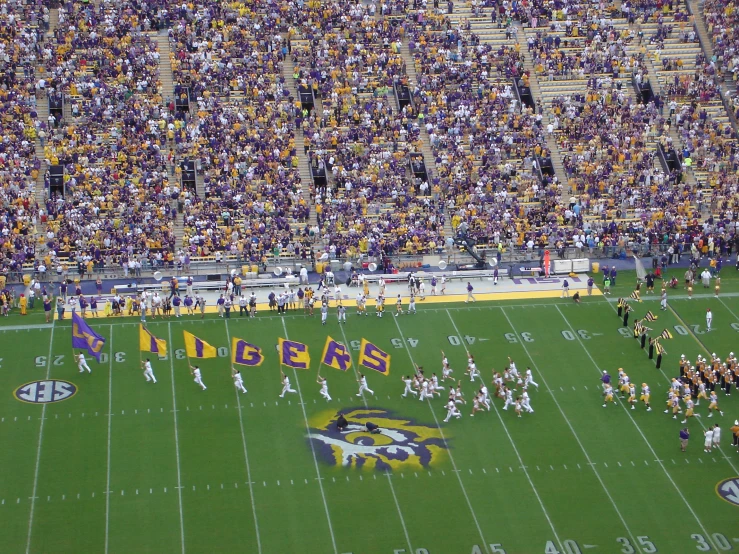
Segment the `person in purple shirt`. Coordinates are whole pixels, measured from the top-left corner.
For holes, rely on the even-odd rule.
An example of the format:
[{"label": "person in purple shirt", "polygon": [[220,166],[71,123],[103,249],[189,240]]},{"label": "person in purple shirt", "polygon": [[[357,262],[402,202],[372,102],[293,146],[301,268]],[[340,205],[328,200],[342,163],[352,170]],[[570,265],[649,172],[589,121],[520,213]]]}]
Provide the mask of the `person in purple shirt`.
[{"label": "person in purple shirt", "polygon": [[592,290],[594,285],[594,281],[592,277],[589,277],[588,281],[587,282],[587,292],[588,296],[591,296],[592,294]]},{"label": "person in purple shirt", "polygon": [[471,300],[472,302],[476,302],[476,299],[473,294],[473,287],[469,281],[466,288],[467,292],[467,300],[465,300],[465,303],[467,303]]},{"label": "person in purple shirt", "polygon": [[60,293],[64,301],[66,302],[67,298],[67,289],[68,287],[66,279],[62,281],[60,285]]},{"label": "person in purple shirt", "polygon": [[600,379],[602,383],[604,391],[606,388],[606,386],[611,384],[611,377],[607,372],[606,370],[603,370],[602,375]]},{"label": "person in purple shirt", "polygon": [[182,302],[182,301],[179,295],[176,295],[172,300],[172,304],[174,311],[176,319],[177,318],[181,317],[180,309]]},{"label": "person in purple shirt", "polygon": [[45,315],[45,319],[46,323],[50,323],[51,321],[51,315],[52,309],[51,298],[47,297],[44,297],[43,306]]},{"label": "person in purple shirt", "polygon": [[98,302],[97,297],[92,296],[90,300],[90,309],[93,316],[97,318],[98,316]]},{"label": "person in purple shirt", "polygon": [[183,303],[187,310],[188,315],[194,315],[193,301],[192,297],[188,294],[189,295],[186,295]]},{"label": "person in purple shirt", "polygon": [[687,447],[690,434],[689,430],[687,427],[680,430],[679,435],[681,446],[681,452],[685,452]]},{"label": "person in purple shirt", "polygon": [[100,277],[98,277],[96,281],[96,287],[97,293],[99,296],[102,295],[103,285],[102,281]]}]

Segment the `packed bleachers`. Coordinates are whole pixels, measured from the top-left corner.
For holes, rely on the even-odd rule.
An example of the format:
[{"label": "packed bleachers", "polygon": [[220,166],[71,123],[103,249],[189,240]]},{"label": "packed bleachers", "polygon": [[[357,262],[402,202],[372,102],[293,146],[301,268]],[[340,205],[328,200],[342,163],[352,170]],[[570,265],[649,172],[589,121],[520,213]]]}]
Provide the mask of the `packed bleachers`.
[{"label": "packed bleachers", "polygon": [[35,71],[39,45],[42,41],[45,26],[44,15],[48,18],[48,9],[35,5],[11,2],[4,3],[0,12],[0,135],[2,139],[0,143],[0,274],[17,274],[23,265],[34,262],[36,250],[36,236],[42,215],[39,211],[35,195],[35,182],[41,165],[35,155],[35,142],[42,127],[37,110]]},{"label": "packed bleachers", "polygon": [[[444,252],[448,233],[466,232],[482,246],[565,246],[618,249],[650,240],[668,224],[730,207],[737,184],[736,134],[721,98],[722,71],[737,74],[734,3],[705,1],[704,14],[718,58],[707,59],[683,1],[493,3],[477,0],[460,3],[387,2],[366,4],[343,0],[321,3],[194,2],[107,0],[96,3],[62,3],[53,33],[44,37],[50,10],[34,3],[6,2],[1,9],[2,108],[0,266],[5,272],[37,257],[37,248],[59,258],[126,265],[131,258],[171,259],[182,249],[194,260],[228,256],[263,265],[276,257],[309,258],[311,248],[342,256]],[[39,210],[33,190],[42,163],[36,157],[37,145],[47,165],[64,167],[64,194],[54,192]],[[173,98],[163,98],[159,63],[170,63],[177,93],[188,88],[191,111],[174,110]],[[678,150],[685,170],[701,186],[664,172],[656,158],[657,145]],[[62,117],[38,117],[36,97],[63,100]],[[563,182],[539,170],[553,147],[562,161]],[[194,162],[199,175],[196,189],[182,190],[180,162]],[[327,179],[318,186],[300,181],[301,158]],[[522,106],[515,84],[527,87],[536,79],[536,106]],[[657,100],[642,105],[633,87],[651,81]],[[155,35],[160,30],[170,43],[171,59],[161,60]],[[398,105],[397,87],[409,87],[411,103]],[[313,110],[294,91],[310,92]],[[181,216],[182,238],[175,241],[175,227]]]}]

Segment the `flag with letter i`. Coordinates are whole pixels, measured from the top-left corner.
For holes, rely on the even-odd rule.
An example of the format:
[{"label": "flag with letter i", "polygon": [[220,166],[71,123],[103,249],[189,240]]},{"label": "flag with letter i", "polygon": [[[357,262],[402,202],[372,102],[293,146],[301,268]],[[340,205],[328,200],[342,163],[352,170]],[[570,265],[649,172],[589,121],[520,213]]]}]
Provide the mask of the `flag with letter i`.
[{"label": "flag with letter i", "polygon": [[215,347],[196,337],[192,334],[186,331],[183,331],[186,353],[188,358],[212,358],[217,356],[217,351]]},{"label": "flag with letter i", "polygon": [[260,366],[264,360],[264,357],[261,352],[260,348],[245,341],[244,340],[233,337],[232,342],[232,363],[252,367]]},{"label": "flag with letter i", "polygon": [[673,338],[673,336],[669,330],[668,329],[664,329],[662,333],[661,332],[660,337],[667,340]]},{"label": "flag with letter i", "polygon": [[367,368],[378,372],[384,375],[389,375],[391,356],[372,343],[363,338],[360,345],[359,364]]},{"label": "flag with letter i", "polygon": [[156,337],[141,324],[140,325],[140,351],[155,353],[162,357],[166,356],[167,352],[167,344],[165,340]]},{"label": "flag with letter i", "polygon": [[329,336],[326,341],[322,356],[321,363],[333,368],[343,371],[347,371],[351,367],[352,363],[351,357],[347,351],[346,347]]},{"label": "flag with letter i", "polygon": [[102,349],[105,343],[105,339],[94,331],[75,311],[72,315],[72,348],[76,348],[85,350],[99,362],[101,357]]},{"label": "flag with letter i", "polygon": [[658,316],[654,315],[651,311],[648,311],[646,315],[645,314],[644,319],[651,322],[652,321],[654,321],[658,319]]},{"label": "flag with letter i", "polygon": [[279,337],[278,342],[278,348],[280,360],[280,364],[296,369],[309,369],[310,361],[308,346],[301,343],[285,339]]}]

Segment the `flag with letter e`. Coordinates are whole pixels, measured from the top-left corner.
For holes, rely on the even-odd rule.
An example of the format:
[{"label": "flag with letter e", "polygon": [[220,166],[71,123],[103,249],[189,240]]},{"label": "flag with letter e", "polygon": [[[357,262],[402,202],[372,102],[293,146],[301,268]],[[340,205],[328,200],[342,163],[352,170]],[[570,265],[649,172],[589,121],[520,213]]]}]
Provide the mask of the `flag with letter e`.
[{"label": "flag with letter e", "polygon": [[261,365],[264,359],[260,348],[245,341],[234,337],[232,340],[232,363],[252,367],[257,367]]},{"label": "flag with letter e", "polygon": [[166,356],[167,352],[167,344],[165,340],[156,337],[141,324],[140,325],[140,351],[155,353],[162,357]]},{"label": "flag with letter e", "polygon": [[280,364],[296,369],[309,369],[310,361],[308,346],[301,343],[280,338],[278,340],[278,348],[280,360]]},{"label": "flag with letter e", "polygon": [[72,315],[72,348],[84,349],[99,362],[101,357],[102,349],[105,343],[105,339],[94,331],[91,328],[75,311]]},{"label": "flag with letter e", "polygon": [[363,338],[360,345],[359,364],[367,368],[378,372],[384,375],[389,375],[391,356],[372,343]]},{"label": "flag with letter e", "polygon": [[662,333],[661,332],[660,337],[667,340],[673,338],[673,336],[669,330],[668,329],[664,329]]},{"label": "flag with letter e", "polygon": [[346,347],[329,336],[326,341],[322,356],[321,363],[333,368],[343,371],[347,371],[351,367],[352,363],[351,357],[347,351]]},{"label": "flag with letter e", "polygon": [[215,347],[196,337],[192,334],[186,331],[183,331],[186,353],[188,358],[213,358],[217,356],[217,351]]}]

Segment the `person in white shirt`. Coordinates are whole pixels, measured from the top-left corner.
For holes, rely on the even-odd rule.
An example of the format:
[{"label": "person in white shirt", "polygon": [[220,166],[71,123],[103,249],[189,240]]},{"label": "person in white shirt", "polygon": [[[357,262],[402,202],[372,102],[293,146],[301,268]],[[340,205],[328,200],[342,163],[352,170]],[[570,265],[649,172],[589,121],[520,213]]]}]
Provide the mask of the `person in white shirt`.
[{"label": "person in white shirt", "polygon": [[329,394],[328,389],[327,379],[318,375],[317,379],[317,383],[321,385],[320,391],[320,395],[326,399],[327,401],[331,401],[331,398]]},{"label": "person in white shirt", "polygon": [[142,366],[144,370],[144,376],[147,382],[158,383],[154,375],[152,365],[149,358],[148,358],[142,362]]},{"label": "person in white shirt", "polygon": [[456,406],[455,401],[449,400],[446,405],[447,413],[446,419],[445,417],[444,422],[448,422],[452,416],[457,418],[461,418],[461,414]]},{"label": "person in white shirt", "polygon": [[77,357],[77,361],[78,367],[80,373],[84,373],[85,369],[89,373],[91,373],[91,370],[88,365],[85,358],[84,354],[80,352]]},{"label": "person in white shirt", "polygon": [[713,428],[712,445],[713,447],[718,448],[720,447],[721,429],[719,425],[715,424]]},{"label": "person in white shirt", "polygon": [[446,289],[446,284],[447,280],[445,276],[443,275],[442,274],[441,281],[441,295],[445,295]]},{"label": "person in white shirt", "polygon": [[408,376],[403,376],[401,380],[405,385],[404,393],[401,395],[404,399],[409,393],[412,395],[418,395],[418,393],[412,389],[412,384],[413,380]]},{"label": "person in white shirt", "polygon": [[244,379],[241,375],[241,372],[233,366],[231,366],[231,375],[234,381],[234,387],[236,387],[236,390],[240,390],[242,393],[246,393],[246,387],[244,387]]},{"label": "person in white shirt", "polygon": [[346,323],[346,309],[343,305],[343,304],[339,303],[337,310],[338,322],[341,323]]},{"label": "person in white shirt", "polygon": [[355,395],[358,396],[362,396],[363,392],[366,391],[373,395],[374,397],[374,391],[370,389],[367,385],[366,377],[362,374],[360,374],[360,378],[356,380],[360,384],[359,388],[359,392]]},{"label": "person in white shirt", "polygon": [[534,410],[531,408],[530,403],[530,398],[527,391],[526,387],[524,387],[521,395],[522,407],[529,413],[534,413]]},{"label": "person in white shirt", "polygon": [[538,390],[539,386],[533,379],[532,372],[530,367],[527,367],[525,375],[525,378],[524,387],[528,387],[530,385],[534,385]]},{"label": "person in white shirt", "polygon": [[710,453],[712,448],[713,442],[713,437],[714,433],[712,427],[710,427],[704,431],[705,438],[704,447],[704,452]]},{"label": "person in white shirt", "polygon": [[706,324],[707,332],[710,332],[711,330],[713,315],[710,308],[707,308],[706,317]]},{"label": "person in white shirt", "polygon": [[291,388],[289,378],[281,370],[281,381],[283,386],[281,394],[279,395],[282,399],[286,393],[297,393],[297,391]]},{"label": "person in white shirt", "polygon": [[514,402],[512,392],[507,386],[504,387],[505,401],[503,409],[503,410],[507,410],[508,406],[514,405]]},{"label": "person in white shirt", "polygon": [[415,295],[411,294],[409,302],[408,314],[416,314],[416,304]]},{"label": "person in white shirt", "polygon": [[200,386],[202,390],[206,390],[207,387],[203,384],[201,372],[198,366],[190,366],[191,373],[194,378],[194,382]]},{"label": "person in white shirt", "polygon": [[483,384],[479,391],[480,395],[480,401],[486,408],[489,412],[491,409],[489,398],[489,392],[486,386]]},{"label": "person in white shirt", "polygon": [[328,313],[328,306],[327,302],[322,302],[321,311],[321,321],[322,325],[326,325]]}]

